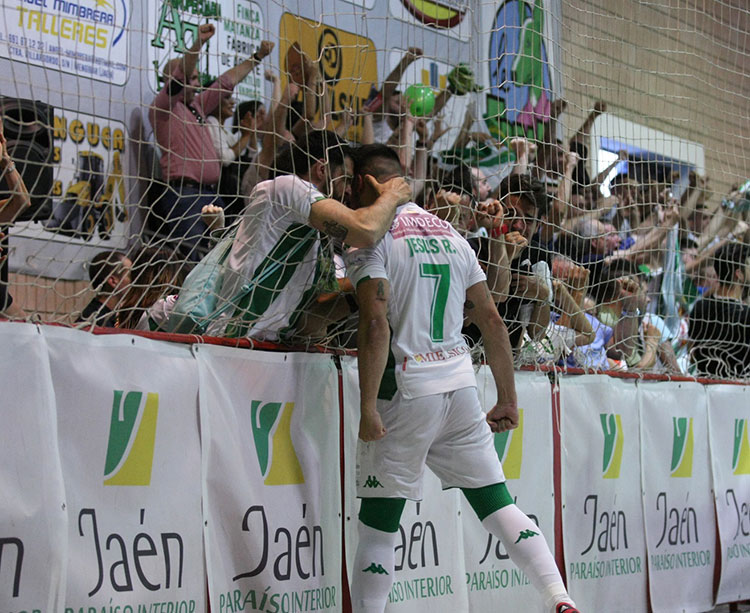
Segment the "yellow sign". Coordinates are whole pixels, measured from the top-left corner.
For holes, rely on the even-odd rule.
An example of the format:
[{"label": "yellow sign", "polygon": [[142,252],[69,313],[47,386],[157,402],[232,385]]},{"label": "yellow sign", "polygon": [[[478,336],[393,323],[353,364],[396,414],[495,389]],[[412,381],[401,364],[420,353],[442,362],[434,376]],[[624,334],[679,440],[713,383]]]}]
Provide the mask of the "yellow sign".
[{"label": "yellow sign", "polygon": [[[362,120],[358,113],[368,98],[372,87],[378,87],[376,48],[370,39],[328,25],[285,13],[280,21],[280,66],[285,66],[288,52],[294,44],[311,60],[319,60],[324,79],[332,96],[332,110],[338,116],[333,125],[338,126],[342,120],[341,111],[351,108],[357,115],[356,123],[350,129],[346,137],[352,140],[360,140]],[[287,75],[282,73],[282,84],[286,85]]]}]

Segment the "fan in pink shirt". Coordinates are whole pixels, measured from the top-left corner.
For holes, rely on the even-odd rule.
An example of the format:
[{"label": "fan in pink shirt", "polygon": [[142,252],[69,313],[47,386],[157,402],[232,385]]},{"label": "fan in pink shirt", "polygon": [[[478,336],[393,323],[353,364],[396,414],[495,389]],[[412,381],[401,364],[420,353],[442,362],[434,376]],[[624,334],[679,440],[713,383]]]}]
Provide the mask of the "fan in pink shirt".
[{"label": "fan in pink shirt", "polygon": [[216,32],[213,24],[202,24],[198,30],[198,37],[183,57],[170,61],[165,68],[165,84],[152,103],[149,116],[161,154],[160,162],[162,177],[168,184],[163,194],[154,204],[154,212],[162,221],[162,232],[170,239],[176,239],[177,245],[183,256],[198,261],[207,246],[207,226],[201,218],[201,209],[208,204],[223,206],[223,201],[216,191],[221,169],[220,158],[213,145],[205,117],[217,107],[221,99],[234,89],[273,49],[274,42],[263,41],[252,56],[226,71],[207,89],[197,94],[200,84],[197,66],[202,47]]}]

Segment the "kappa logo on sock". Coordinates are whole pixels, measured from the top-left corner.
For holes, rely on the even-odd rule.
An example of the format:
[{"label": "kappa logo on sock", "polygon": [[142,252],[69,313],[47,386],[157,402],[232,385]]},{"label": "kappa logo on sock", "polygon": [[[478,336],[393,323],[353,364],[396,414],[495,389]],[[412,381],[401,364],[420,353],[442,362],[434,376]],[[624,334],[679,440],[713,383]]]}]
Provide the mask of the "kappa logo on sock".
[{"label": "kappa logo on sock", "polygon": [[525,530],[521,531],[518,538],[515,542],[515,544],[517,544],[522,540],[528,539],[538,535],[540,533],[534,532],[535,531],[528,529],[530,530]]},{"label": "kappa logo on sock", "polygon": [[379,481],[375,475],[369,475],[363,485],[364,488],[375,488],[379,487],[382,488],[384,487]]},{"label": "kappa logo on sock", "polygon": [[670,472],[670,477],[679,477],[688,478],[692,476],[693,454],[694,445],[693,418],[679,417],[673,417],[673,442]]},{"label": "kappa logo on sock", "polygon": [[370,566],[363,570],[362,572],[370,572],[374,574],[387,575],[389,574],[383,567],[382,565],[372,562]]}]

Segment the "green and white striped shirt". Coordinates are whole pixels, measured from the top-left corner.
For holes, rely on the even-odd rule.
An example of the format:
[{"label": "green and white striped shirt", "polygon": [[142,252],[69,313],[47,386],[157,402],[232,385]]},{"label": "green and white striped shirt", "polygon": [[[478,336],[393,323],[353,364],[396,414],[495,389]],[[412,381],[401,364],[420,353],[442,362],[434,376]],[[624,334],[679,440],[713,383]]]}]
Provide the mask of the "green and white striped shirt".
[{"label": "green and white striped shirt", "polygon": [[207,334],[218,336],[243,337],[273,341],[283,340],[290,335],[301,313],[321,291],[335,287],[332,246],[328,239],[308,224],[312,203],[326,198],[314,185],[294,175],[287,175],[259,183],[251,194],[228,259],[217,307],[237,297],[245,287],[249,289],[237,304],[209,326]]}]

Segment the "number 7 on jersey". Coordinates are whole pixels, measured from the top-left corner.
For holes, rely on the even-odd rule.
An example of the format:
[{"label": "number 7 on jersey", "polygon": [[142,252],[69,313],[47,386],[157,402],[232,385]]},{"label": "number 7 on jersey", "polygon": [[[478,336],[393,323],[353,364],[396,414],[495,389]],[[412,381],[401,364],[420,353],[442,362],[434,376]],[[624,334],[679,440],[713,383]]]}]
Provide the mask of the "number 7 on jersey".
[{"label": "number 7 on jersey", "polygon": [[444,339],[444,315],[450,287],[450,264],[421,263],[420,268],[420,277],[427,278],[435,280],[431,304],[430,321],[430,334],[432,342],[442,342]]}]

